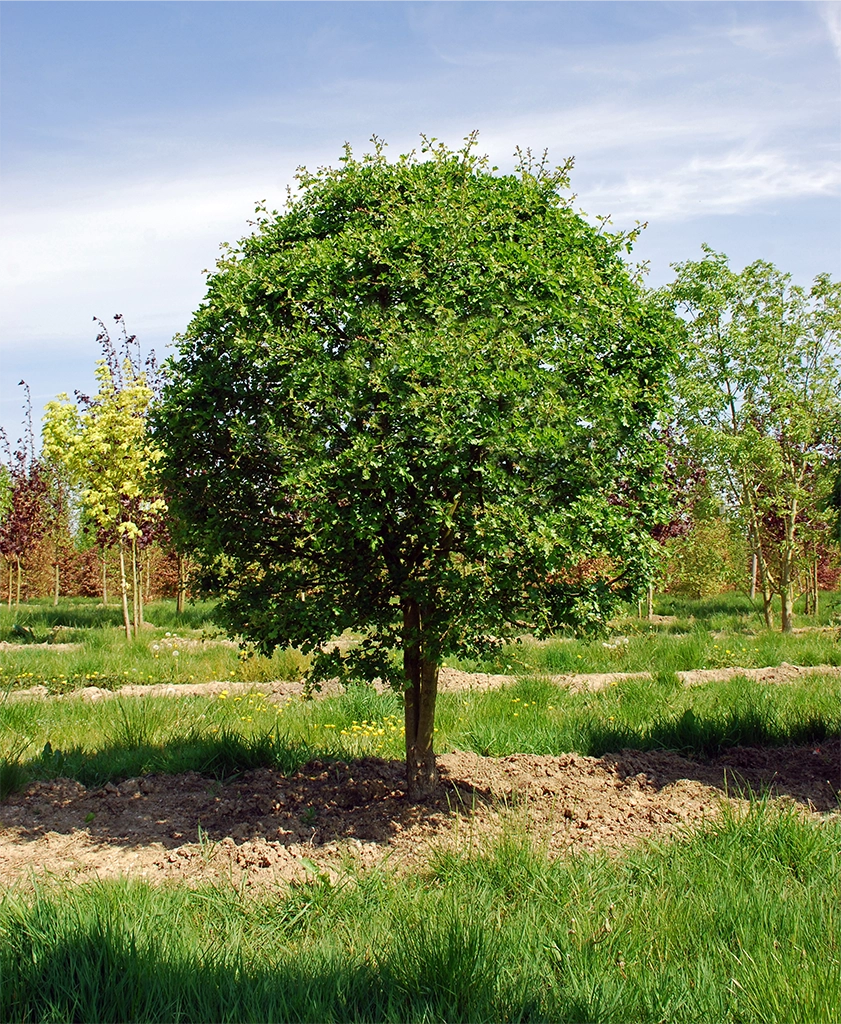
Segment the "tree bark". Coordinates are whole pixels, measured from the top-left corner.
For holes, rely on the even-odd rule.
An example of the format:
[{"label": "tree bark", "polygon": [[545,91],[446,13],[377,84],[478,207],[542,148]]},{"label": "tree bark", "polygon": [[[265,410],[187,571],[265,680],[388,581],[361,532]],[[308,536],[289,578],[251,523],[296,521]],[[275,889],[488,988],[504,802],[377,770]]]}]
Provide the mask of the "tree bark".
[{"label": "tree bark", "polygon": [[179,615],[184,611],[186,587],[186,578],[185,559],[180,553],[177,557],[177,584],[176,611]]},{"label": "tree bark", "polygon": [[17,575],[16,576],[16,597],[15,606],[17,610],[20,605],[21,588],[22,566],[20,556],[16,556]]},{"label": "tree bark", "polygon": [[423,615],[416,600],[411,598],[402,601],[403,621],[403,660],[406,685],[404,700],[405,733],[408,798],[415,803],[431,798],[439,784],[439,775],[433,747],[434,721],[439,669],[438,653],[430,649],[429,637],[424,635]]},{"label": "tree bark", "polygon": [[54,607],[57,607],[59,603],[60,583],[60,569],[57,556],[54,565],[54,586],[53,603]]},{"label": "tree bark", "polygon": [[102,590],[103,604],[105,607],[108,603],[107,578],[107,556],[105,546],[102,549]]},{"label": "tree bark", "polygon": [[140,613],[139,609],[141,598],[141,593],[140,582],[138,576],[138,564],[136,538],[132,538],[131,545],[132,579],[132,596],[133,628],[134,636],[138,637],[140,626]]},{"label": "tree bark", "polygon": [[119,544],[120,570],[121,593],[122,597],[122,605],[124,624],[127,640],[131,641],[132,637],[131,622],[129,614],[128,597],[128,582],[126,573],[124,541],[121,536]]},{"label": "tree bark", "polygon": [[783,546],[780,573],[781,621],[781,629],[785,634],[793,631],[793,616],[794,582],[793,578],[796,519],[798,509],[797,502],[793,501],[787,517],[785,538]]}]

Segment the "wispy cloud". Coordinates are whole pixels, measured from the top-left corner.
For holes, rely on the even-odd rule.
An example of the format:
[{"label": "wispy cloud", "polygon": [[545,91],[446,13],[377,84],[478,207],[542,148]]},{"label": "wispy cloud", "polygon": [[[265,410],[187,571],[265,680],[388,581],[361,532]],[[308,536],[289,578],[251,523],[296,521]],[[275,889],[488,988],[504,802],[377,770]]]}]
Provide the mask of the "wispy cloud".
[{"label": "wispy cloud", "polygon": [[769,151],[759,152],[732,150],[720,156],[709,157],[695,156],[663,174],[631,175],[620,182],[593,185],[583,192],[582,201],[594,210],[604,210],[620,221],[631,217],[642,220],[678,221],[714,214],[745,214],[753,208],[771,205],[782,200],[795,200],[819,196],[838,196],[841,192],[841,172],[836,161],[826,161],[821,165],[792,162],[785,153]]},{"label": "wispy cloud", "polygon": [[841,63],[841,3],[836,0],[825,0],[816,4],[836,53],[839,63]]}]

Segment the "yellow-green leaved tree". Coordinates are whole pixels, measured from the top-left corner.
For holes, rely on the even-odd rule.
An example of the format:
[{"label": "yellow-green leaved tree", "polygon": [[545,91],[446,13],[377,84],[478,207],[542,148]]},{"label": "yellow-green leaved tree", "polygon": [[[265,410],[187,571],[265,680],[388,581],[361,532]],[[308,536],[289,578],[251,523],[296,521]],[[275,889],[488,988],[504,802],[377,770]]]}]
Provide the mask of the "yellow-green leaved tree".
[{"label": "yellow-green leaved tree", "polygon": [[95,374],[99,392],[92,397],[82,396],[74,403],[63,393],[47,404],[43,424],[43,453],[45,460],[63,465],[78,494],[80,504],[97,528],[101,543],[118,545],[124,622],[127,638],[137,634],[144,617],[138,553],[159,527],[167,506],[156,488],[155,469],[161,452],[147,432],[147,415],[153,394],[146,369],[139,368],[131,357],[132,338],[126,339],[124,358],[119,359],[103,324],[99,324],[105,357],[97,362]]}]

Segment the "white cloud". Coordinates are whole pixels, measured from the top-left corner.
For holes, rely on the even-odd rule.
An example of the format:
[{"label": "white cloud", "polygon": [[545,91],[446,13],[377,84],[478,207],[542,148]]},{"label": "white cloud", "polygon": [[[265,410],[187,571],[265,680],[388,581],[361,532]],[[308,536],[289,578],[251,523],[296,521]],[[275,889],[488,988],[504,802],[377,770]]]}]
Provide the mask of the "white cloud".
[{"label": "white cloud", "polygon": [[202,268],[212,269],[221,240],[235,241],[249,230],[246,222],[258,199],[283,200],[278,176],[291,179],[293,168],[254,168],[199,178],[189,177],[169,182],[146,180],[93,197],[79,196],[59,208],[28,205],[3,214],[2,285],[0,289],[0,335],[18,342],[32,338],[49,345],[68,337],[78,337],[80,326],[89,323],[92,314],[106,315],[133,306],[137,310],[131,329],[167,323],[170,334],[175,323],[183,326],[204,291]]},{"label": "white cloud", "polygon": [[717,156],[695,156],[676,165],[665,173],[630,175],[622,181],[593,186],[584,190],[581,197],[584,205],[596,212],[604,210],[616,219],[629,218],[644,220],[677,221],[713,214],[739,214],[783,200],[794,200],[818,196],[838,196],[841,192],[841,169],[836,161],[806,164],[794,161],[781,152],[734,149]]},{"label": "white cloud", "polygon": [[841,3],[836,0],[825,0],[817,5],[819,11],[837,55],[840,64],[841,62]]}]

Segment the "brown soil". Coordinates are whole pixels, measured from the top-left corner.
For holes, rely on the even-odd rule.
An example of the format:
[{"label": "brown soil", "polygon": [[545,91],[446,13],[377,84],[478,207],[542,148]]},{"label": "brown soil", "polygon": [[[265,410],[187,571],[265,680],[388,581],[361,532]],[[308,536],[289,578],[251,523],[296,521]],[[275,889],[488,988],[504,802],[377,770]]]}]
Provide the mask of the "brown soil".
[{"label": "brown soil", "polygon": [[419,806],[406,801],[403,764],[371,758],[348,764],[313,761],[289,778],[267,769],[250,772],[225,785],[191,772],[177,777],[151,776],[89,790],[74,781],[35,782],[0,806],[0,884],[8,885],[44,875],[80,879],[130,876],[154,881],[181,880],[190,884],[225,880],[252,887],[299,880],[318,872],[335,879],[355,866],[365,868],[387,862],[402,871],[419,867],[436,847],[476,848],[512,826],[525,828],[555,856],[574,850],[618,849],[717,817],[726,803],[741,804],[736,795],[768,791],[776,799],[792,802],[814,818],[837,813],[841,782],[841,744],[836,740],[822,748],[736,749],[712,760],[692,761],[670,753],[625,752],[600,758],[571,755],[552,757],[517,755],[496,760],[458,751],[439,757],[443,783],[435,799]]}]

